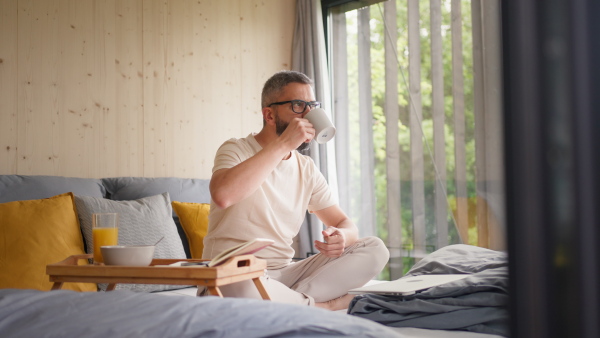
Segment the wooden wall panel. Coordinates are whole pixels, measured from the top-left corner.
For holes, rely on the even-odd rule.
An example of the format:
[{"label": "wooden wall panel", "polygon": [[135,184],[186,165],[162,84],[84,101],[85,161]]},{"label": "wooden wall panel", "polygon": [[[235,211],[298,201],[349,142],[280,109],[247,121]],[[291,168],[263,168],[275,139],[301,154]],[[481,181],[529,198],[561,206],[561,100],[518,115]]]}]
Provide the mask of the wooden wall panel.
[{"label": "wooden wall panel", "polygon": [[[184,170],[188,169],[197,172],[204,166],[211,168],[213,157],[185,156],[193,149],[207,149],[213,155],[224,140],[233,137],[239,137],[238,131],[241,112],[240,79],[241,67],[240,26],[239,16],[240,6],[238,1],[207,1],[198,3],[190,1],[189,16],[185,19],[186,27],[180,27],[175,36],[188,38],[187,40],[175,41],[171,51],[178,51],[173,57],[175,64],[175,77],[179,81],[172,85],[177,94],[173,93],[172,97],[177,97],[179,102],[172,102],[177,105],[173,110],[177,116],[176,144],[183,145],[176,150],[177,165],[175,169],[178,176],[191,176]],[[194,32],[190,35],[182,34],[186,31]],[[184,15],[175,15],[180,19]]]},{"label": "wooden wall panel", "polygon": [[167,116],[167,121],[171,120],[173,124],[166,126],[171,133],[171,137],[167,137],[170,154],[168,161],[173,161],[171,170],[173,176],[194,176],[193,173],[200,170],[199,157],[185,157],[198,145],[203,144],[200,140],[203,133],[199,133],[203,125],[208,126],[204,121],[206,117],[202,112],[202,104],[194,93],[210,94],[207,90],[207,84],[200,80],[207,77],[202,65],[207,66],[203,59],[201,64],[196,64],[199,56],[203,56],[207,36],[211,30],[202,27],[206,25],[204,15],[209,12],[222,17],[222,13],[215,13],[211,2],[206,3],[188,2],[177,4],[171,2],[168,7],[167,26],[168,37],[166,54],[167,58],[167,95],[169,99],[167,103],[167,111],[173,112],[171,116]]},{"label": "wooden wall panel", "polygon": [[289,68],[295,15],[295,0],[246,1],[240,0],[208,1],[118,0],[0,0],[1,11],[0,70],[1,101],[0,110],[0,174],[39,174],[84,177],[135,176],[169,176],[209,178],[215,151],[222,142],[231,137],[242,137],[262,126],[260,110],[260,91],[265,80],[276,71]]},{"label": "wooden wall panel", "polygon": [[124,176],[133,173],[143,173],[144,135],[144,128],[143,124],[144,118],[144,74],[142,32],[143,5],[141,0],[117,0],[115,4],[115,55],[114,60],[108,60],[108,64],[115,68],[113,72],[115,84],[113,89],[115,98],[115,111],[117,122],[115,128],[119,130],[116,137],[116,149],[118,156],[115,160],[119,163],[114,172],[109,172],[107,176]]},{"label": "wooden wall panel", "polygon": [[160,0],[144,1],[143,8],[143,63],[144,85],[143,89],[144,117],[143,135],[144,139],[143,176],[160,176],[163,172],[167,177],[172,171],[172,159],[168,157],[171,153],[167,147],[167,97],[169,73],[167,54],[167,42],[169,38],[167,20],[169,14],[167,2]]},{"label": "wooden wall panel", "polygon": [[[79,25],[85,27],[84,32],[79,32],[83,47],[87,51],[82,61],[86,64],[87,74],[78,74],[87,85],[88,93],[85,97],[92,116],[92,123],[90,132],[93,136],[93,144],[91,151],[95,155],[92,161],[87,161],[88,170],[91,176],[116,176],[121,165],[119,161],[121,149],[125,149],[119,143],[122,130],[119,122],[121,116],[117,110],[115,87],[117,83],[115,73],[116,46],[115,42],[116,30],[115,0],[91,1],[87,2],[78,2],[76,18],[85,17],[92,18],[91,23],[79,21]],[[71,162],[68,167],[73,175],[77,174],[76,162]],[[83,151],[89,153],[89,148]],[[77,14],[82,11],[83,15]],[[70,17],[69,21],[75,19]]]},{"label": "wooden wall panel", "polygon": [[[262,1],[258,0],[240,1],[240,15],[241,75],[239,86],[241,90],[240,94],[244,99],[241,103],[241,124],[236,134],[244,136],[262,127],[262,116],[260,103],[262,87],[264,83],[274,72],[285,69],[291,69],[291,58],[287,55],[291,51],[294,26],[289,24],[295,22],[295,1],[285,1],[286,5],[279,5],[279,0]],[[261,63],[267,64],[269,68],[252,66]],[[284,27],[286,28],[274,31],[272,27]]]},{"label": "wooden wall panel", "polygon": [[18,141],[18,171],[25,174],[40,174],[44,167],[50,171],[55,171],[60,168],[61,155],[60,139],[64,132],[64,123],[60,119],[60,108],[62,101],[58,94],[61,85],[59,75],[60,62],[59,53],[57,45],[59,28],[58,3],[50,2],[20,1],[18,19],[18,61],[17,65],[18,79]]},{"label": "wooden wall panel", "polygon": [[0,173],[5,172],[16,172],[17,152],[17,98],[17,73],[18,58],[17,54],[18,10],[17,3],[12,0],[0,0]]}]

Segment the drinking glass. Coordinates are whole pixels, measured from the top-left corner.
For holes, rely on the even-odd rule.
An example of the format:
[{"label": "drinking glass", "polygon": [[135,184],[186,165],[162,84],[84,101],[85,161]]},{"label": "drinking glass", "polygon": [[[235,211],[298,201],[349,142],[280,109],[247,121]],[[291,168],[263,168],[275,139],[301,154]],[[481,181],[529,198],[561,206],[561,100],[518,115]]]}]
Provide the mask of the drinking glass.
[{"label": "drinking glass", "polygon": [[118,213],[94,213],[92,216],[93,246],[94,254],[93,252],[94,263],[103,263],[103,259],[101,251],[101,246],[112,246],[118,244]]}]

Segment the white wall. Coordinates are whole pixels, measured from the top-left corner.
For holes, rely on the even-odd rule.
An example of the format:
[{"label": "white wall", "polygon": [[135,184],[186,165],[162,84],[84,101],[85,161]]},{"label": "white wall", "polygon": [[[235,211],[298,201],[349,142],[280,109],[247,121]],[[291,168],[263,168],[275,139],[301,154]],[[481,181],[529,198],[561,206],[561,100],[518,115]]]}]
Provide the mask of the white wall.
[{"label": "white wall", "polygon": [[0,0],[0,174],[53,175],[85,177],[141,176],[154,177],[165,176],[209,178],[215,151],[222,142],[231,137],[242,137],[261,128],[260,93],[264,81],[276,71],[290,67],[296,0],[95,0]]}]

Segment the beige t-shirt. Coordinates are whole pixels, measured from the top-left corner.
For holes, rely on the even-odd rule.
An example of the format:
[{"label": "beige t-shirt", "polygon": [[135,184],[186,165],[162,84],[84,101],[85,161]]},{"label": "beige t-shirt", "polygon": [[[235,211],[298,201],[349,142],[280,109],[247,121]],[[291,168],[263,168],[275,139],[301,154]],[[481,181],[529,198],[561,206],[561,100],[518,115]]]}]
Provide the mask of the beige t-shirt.
[{"label": "beige t-shirt", "polygon": [[[311,158],[294,151],[289,159],[281,161],[260,187],[253,194],[236,204],[224,209],[219,208],[215,203],[211,201],[208,233],[204,239],[203,259],[212,258],[227,248],[255,238],[269,238],[275,240],[274,244],[256,253],[257,257],[267,259],[269,269],[277,269],[289,265],[295,252],[291,246],[293,239],[298,233],[305,216],[306,210],[317,211],[337,204],[337,200],[332,194],[324,177],[318,169]],[[262,148],[251,133],[248,137],[241,139],[229,139],[217,151],[213,171],[233,167],[258,153]]]}]

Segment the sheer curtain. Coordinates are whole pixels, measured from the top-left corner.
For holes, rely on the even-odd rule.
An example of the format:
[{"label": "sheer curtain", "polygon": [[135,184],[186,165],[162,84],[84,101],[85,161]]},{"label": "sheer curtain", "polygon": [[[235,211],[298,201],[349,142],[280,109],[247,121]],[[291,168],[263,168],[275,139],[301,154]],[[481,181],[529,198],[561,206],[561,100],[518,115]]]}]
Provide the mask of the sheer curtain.
[{"label": "sheer curtain", "polygon": [[[304,73],[313,80],[316,99],[322,103],[322,108],[327,112],[334,123],[330,112],[332,108],[328,67],[322,15],[320,0],[297,0],[297,11],[296,24],[293,42],[292,69]],[[313,159],[327,180],[333,192],[337,195],[337,180],[335,166],[335,139],[323,145],[312,142],[308,153]],[[297,258],[304,258],[311,254],[316,252],[313,245],[313,240],[322,238],[321,232],[323,225],[315,215],[308,213],[297,240]]]},{"label": "sheer curtain", "polygon": [[391,254],[389,277],[393,279],[400,277],[417,261],[429,253],[450,244],[462,243],[503,250],[505,243],[505,228],[503,178],[501,46],[500,0],[399,0],[393,1],[371,0],[359,1],[321,0],[328,11],[328,21],[332,90],[337,131],[336,159],[341,205],[360,228],[361,236],[376,235],[386,241]]}]

